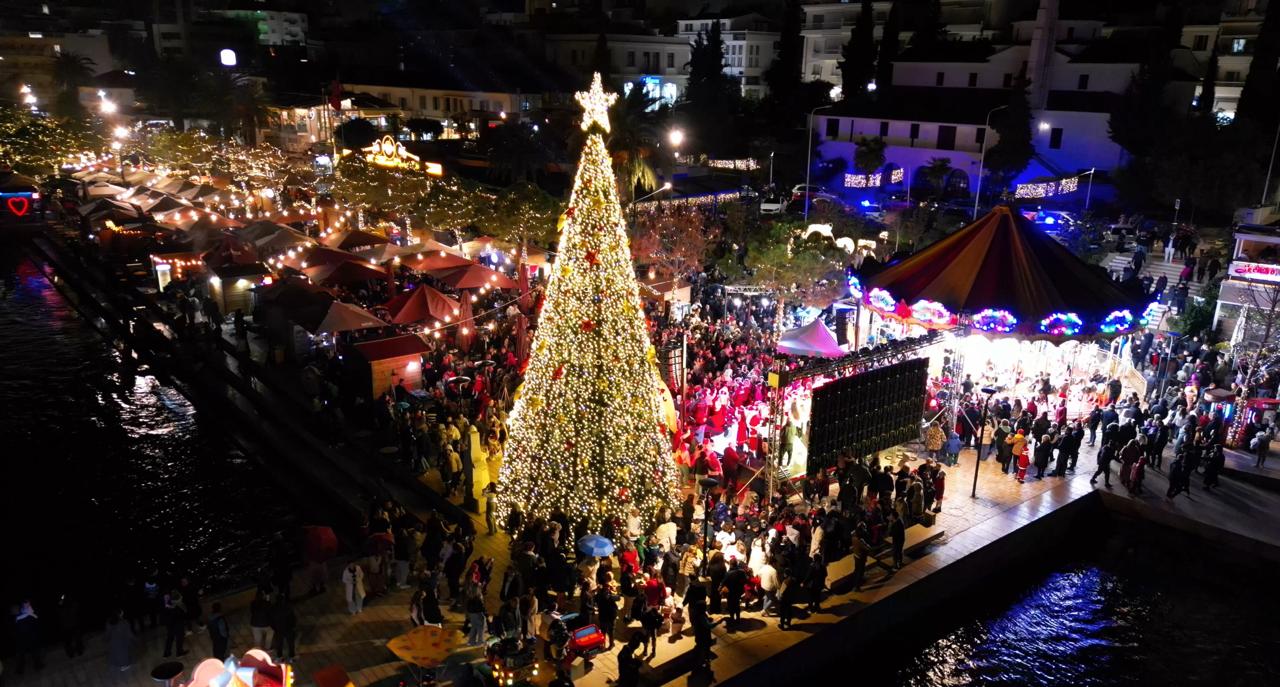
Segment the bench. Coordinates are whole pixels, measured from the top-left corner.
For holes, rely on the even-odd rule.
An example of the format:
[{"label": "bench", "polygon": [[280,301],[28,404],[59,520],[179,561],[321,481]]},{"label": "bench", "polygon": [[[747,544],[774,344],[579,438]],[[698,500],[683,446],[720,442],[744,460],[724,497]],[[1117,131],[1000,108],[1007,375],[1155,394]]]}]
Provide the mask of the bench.
[{"label": "bench", "polygon": [[[945,536],[945,531],[936,527],[926,527],[920,524],[915,524],[905,529],[904,557],[912,556],[934,542]],[[869,555],[869,567],[880,567],[887,571],[893,568],[892,547],[887,540],[880,546],[875,548]]]}]

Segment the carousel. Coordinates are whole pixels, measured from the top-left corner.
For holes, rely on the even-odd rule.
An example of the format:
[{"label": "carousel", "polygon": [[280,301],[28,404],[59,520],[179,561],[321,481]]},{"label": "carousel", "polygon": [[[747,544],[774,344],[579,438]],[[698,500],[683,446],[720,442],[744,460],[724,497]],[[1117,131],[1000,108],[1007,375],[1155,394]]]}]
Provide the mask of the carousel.
[{"label": "carousel", "polygon": [[1145,327],[1154,307],[1142,293],[1129,291],[1110,279],[1103,269],[1083,261],[1008,206],[999,206],[978,220],[913,255],[868,274],[849,275],[850,298],[845,304],[855,309],[855,330],[867,333],[859,345],[872,346],[934,330],[946,333],[929,349],[931,389],[939,399],[957,398],[962,387],[995,389],[1001,396],[1043,399],[1054,395],[1067,405],[1069,416],[1083,415],[1115,379],[1126,387],[1145,394],[1145,380],[1122,355],[1125,340]]}]

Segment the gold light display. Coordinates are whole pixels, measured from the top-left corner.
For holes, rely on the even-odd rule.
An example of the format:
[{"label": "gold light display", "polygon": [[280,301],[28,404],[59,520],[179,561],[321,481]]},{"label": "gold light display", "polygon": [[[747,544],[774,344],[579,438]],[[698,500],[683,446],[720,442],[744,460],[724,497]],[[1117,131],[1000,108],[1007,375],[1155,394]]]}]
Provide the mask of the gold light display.
[{"label": "gold light display", "polygon": [[661,505],[670,505],[676,492],[677,473],[670,448],[669,432],[660,401],[656,354],[648,338],[611,162],[602,133],[608,129],[607,106],[616,96],[604,93],[598,73],[589,91],[577,95],[585,111],[583,125],[588,134],[563,223],[559,253],[553,267],[523,383],[510,416],[510,438],[500,475],[499,510],[505,514],[516,503],[530,516],[545,516],[559,507],[574,521],[586,517],[596,529],[605,517],[624,515],[634,505],[644,518],[652,518]]}]

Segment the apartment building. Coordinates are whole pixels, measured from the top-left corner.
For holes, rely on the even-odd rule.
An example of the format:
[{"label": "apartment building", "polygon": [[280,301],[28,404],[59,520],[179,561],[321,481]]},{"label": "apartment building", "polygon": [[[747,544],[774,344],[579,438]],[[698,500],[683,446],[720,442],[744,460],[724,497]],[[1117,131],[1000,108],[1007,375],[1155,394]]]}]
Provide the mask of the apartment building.
[{"label": "apartment building", "polygon": [[724,72],[740,82],[742,95],[747,98],[760,98],[767,94],[767,88],[763,80],[764,73],[771,65],[777,53],[779,33],[774,31],[767,18],[756,13],[733,16],[705,15],[677,20],[677,34],[692,43],[699,33],[707,33],[715,23],[719,23],[724,48],[725,60]]},{"label": "apartment building", "polygon": [[[687,85],[691,47],[689,39],[682,35],[668,36],[640,33],[632,34],[610,33],[605,36],[614,79],[625,84],[641,83],[646,92],[663,103],[672,104],[683,94]],[[549,34],[544,39],[545,57],[549,62],[573,73],[585,84],[594,65],[599,34]]]}]

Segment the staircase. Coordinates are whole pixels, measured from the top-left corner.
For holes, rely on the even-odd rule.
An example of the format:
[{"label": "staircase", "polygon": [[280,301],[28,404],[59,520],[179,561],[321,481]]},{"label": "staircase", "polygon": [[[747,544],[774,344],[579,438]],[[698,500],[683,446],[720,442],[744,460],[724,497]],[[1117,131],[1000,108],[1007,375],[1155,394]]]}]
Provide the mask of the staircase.
[{"label": "staircase", "polygon": [[[1171,314],[1166,303],[1169,295],[1177,283],[1184,264],[1181,258],[1169,263],[1163,262],[1163,253],[1159,251],[1149,255],[1138,277],[1149,275],[1154,282],[1164,275],[1168,281],[1162,302],[1152,308],[1153,318],[1149,325],[1156,329],[1166,329],[1166,321]],[[1131,263],[1133,253],[1109,253],[1100,264],[1110,273],[1119,274]],[[1189,284],[1188,295],[1189,299],[1199,297],[1204,285],[1193,279]]]}]

